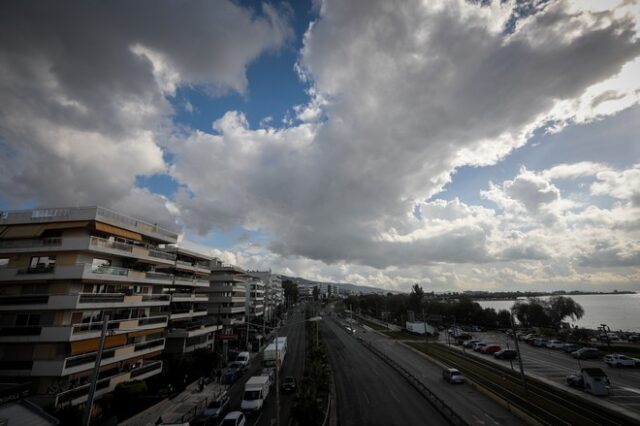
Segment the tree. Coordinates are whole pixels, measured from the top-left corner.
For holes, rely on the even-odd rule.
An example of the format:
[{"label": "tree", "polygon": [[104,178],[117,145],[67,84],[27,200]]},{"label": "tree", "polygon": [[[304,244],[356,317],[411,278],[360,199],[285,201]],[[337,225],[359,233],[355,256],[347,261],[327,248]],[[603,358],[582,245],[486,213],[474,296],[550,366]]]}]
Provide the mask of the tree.
[{"label": "tree", "polygon": [[550,326],[551,322],[546,310],[545,302],[535,298],[529,298],[527,302],[519,301],[512,307],[519,322],[526,327],[536,326],[541,327],[546,327]]},{"label": "tree", "polygon": [[285,301],[293,303],[297,303],[299,294],[298,289],[298,285],[290,280],[283,280],[282,285],[284,292]]},{"label": "tree", "polygon": [[550,298],[546,305],[547,313],[551,323],[555,328],[559,328],[563,320],[568,317],[575,320],[582,318],[584,314],[584,310],[581,305],[569,297],[559,296],[555,296]]},{"label": "tree", "polygon": [[420,309],[421,305],[424,294],[422,287],[415,283],[412,287],[408,302],[408,308],[417,313]]}]

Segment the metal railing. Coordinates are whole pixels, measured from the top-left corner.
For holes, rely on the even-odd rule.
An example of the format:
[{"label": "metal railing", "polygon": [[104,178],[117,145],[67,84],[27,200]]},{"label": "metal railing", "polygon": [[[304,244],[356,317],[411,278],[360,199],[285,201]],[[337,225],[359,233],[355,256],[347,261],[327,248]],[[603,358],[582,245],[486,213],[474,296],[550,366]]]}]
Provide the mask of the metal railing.
[{"label": "metal railing", "polygon": [[19,296],[0,296],[0,305],[18,305],[41,304],[47,304],[49,300],[49,295],[21,295]]},{"label": "metal railing", "polygon": [[77,302],[81,304],[84,303],[123,303],[125,299],[125,295],[121,293],[81,293]]},{"label": "metal railing", "polygon": [[50,238],[34,239],[12,240],[6,240],[0,241],[0,249],[11,249],[22,248],[39,247],[54,246],[58,246],[62,244],[62,238],[58,237],[54,237]]},{"label": "metal railing", "polygon": [[120,267],[110,266],[91,266],[91,272],[97,274],[101,274],[119,276],[128,276],[129,272],[129,269]]},{"label": "metal railing", "polygon": [[133,249],[134,245],[120,242],[112,241],[102,238],[94,236],[90,236],[90,245],[105,248],[118,250],[130,253],[134,250]]},{"label": "metal railing", "polygon": [[135,369],[131,370],[131,374],[130,376],[132,379],[148,372],[155,370],[159,368],[161,369],[162,367],[162,361],[157,361],[155,362],[151,362]]},{"label": "metal railing", "polygon": [[154,257],[159,258],[170,260],[174,260],[176,259],[176,255],[171,253],[169,253],[154,249],[149,249],[148,254],[150,257]]}]

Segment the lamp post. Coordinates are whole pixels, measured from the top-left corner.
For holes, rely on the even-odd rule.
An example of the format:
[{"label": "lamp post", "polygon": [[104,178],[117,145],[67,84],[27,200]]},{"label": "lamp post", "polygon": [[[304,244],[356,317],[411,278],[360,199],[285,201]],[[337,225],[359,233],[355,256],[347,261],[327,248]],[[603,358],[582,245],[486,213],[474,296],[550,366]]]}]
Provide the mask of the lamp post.
[{"label": "lamp post", "polygon": [[607,342],[608,348],[610,348],[610,339],[609,335],[610,331],[611,331],[609,326],[606,324],[601,324],[602,331],[604,332]]},{"label": "lamp post", "polygon": [[519,343],[516,335],[514,322],[513,317],[513,311],[510,311],[510,322],[513,336],[518,358],[520,371],[525,395],[527,395],[528,391],[526,382],[526,378],[523,365],[521,353],[519,347]]},{"label": "lamp post", "polygon": [[83,423],[85,426],[89,426],[91,418],[96,387],[100,370],[100,365],[106,337],[108,328],[109,315],[104,315],[100,338],[98,351],[96,355],[96,359],[88,396],[84,412],[84,419]]}]

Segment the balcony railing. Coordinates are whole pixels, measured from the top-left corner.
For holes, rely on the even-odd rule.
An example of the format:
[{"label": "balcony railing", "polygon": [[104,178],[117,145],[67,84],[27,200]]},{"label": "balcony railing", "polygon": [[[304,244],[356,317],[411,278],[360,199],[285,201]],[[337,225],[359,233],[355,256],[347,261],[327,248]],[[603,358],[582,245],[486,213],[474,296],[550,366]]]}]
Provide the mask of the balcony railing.
[{"label": "balcony railing", "polygon": [[139,376],[154,370],[161,369],[162,367],[162,361],[158,361],[154,362],[151,362],[132,370],[130,376],[132,379]]},{"label": "balcony railing", "polygon": [[113,249],[123,251],[130,253],[133,251],[133,245],[114,241],[112,241],[94,236],[91,236],[90,241],[90,245],[109,249]]},{"label": "balcony railing", "polygon": [[81,293],[79,299],[79,304],[88,303],[123,303],[125,299],[125,295],[121,293]]},{"label": "balcony railing", "polygon": [[174,260],[176,259],[176,255],[172,253],[169,253],[158,250],[153,249],[149,249],[149,256],[152,257],[160,258],[170,260]]},{"label": "balcony railing", "polygon": [[49,300],[49,295],[22,295],[20,296],[0,296],[0,306],[5,305],[20,305],[43,304],[47,304]]},{"label": "balcony railing", "polygon": [[39,336],[41,333],[42,327],[38,326],[21,326],[17,327],[4,327],[0,328],[0,336]]},{"label": "balcony railing", "polygon": [[128,276],[129,272],[129,269],[120,267],[108,266],[91,266],[91,272],[97,274],[101,274],[119,276]]},{"label": "balcony railing", "polygon": [[[156,316],[152,317],[129,318],[110,321],[109,322],[106,329],[114,331],[119,330],[123,322],[138,321],[138,327],[149,325],[167,323],[168,317],[166,316]],[[73,325],[72,334],[80,334],[84,333],[97,332],[101,331],[103,323],[101,322],[91,322],[93,323],[88,323]]]},{"label": "balcony railing", "polygon": [[20,269],[16,270],[18,275],[31,274],[44,274],[53,273],[55,270],[55,266],[39,266],[37,267],[32,267]]},{"label": "balcony railing", "polygon": [[6,240],[0,241],[0,249],[17,249],[21,248],[42,247],[58,246],[62,244],[62,239],[59,237],[55,237],[53,238],[32,239],[12,240]]},{"label": "balcony railing", "polygon": [[164,337],[160,339],[154,340],[137,344],[136,344],[134,349],[136,352],[156,347],[163,346],[165,342],[165,341]]},{"label": "balcony railing", "polygon": [[153,271],[149,271],[147,272],[146,273],[146,278],[160,280],[165,280],[169,282],[172,281],[173,277],[171,274],[160,272]]},{"label": "balcony railing", "polygon": [[143,302],[164,301],[170,301],[172,297],[168,294],[143,294],[142,296],[142,300]]}]

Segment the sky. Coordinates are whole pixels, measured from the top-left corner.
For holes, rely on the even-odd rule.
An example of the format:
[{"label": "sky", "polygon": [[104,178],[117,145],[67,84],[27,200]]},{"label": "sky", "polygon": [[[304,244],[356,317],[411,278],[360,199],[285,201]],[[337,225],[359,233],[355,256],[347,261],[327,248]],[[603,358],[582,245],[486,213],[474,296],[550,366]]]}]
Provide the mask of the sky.
[{"label": "sky", "polygon": [[278,2],[203,0],[182,3],[168,0],[46,2],[25,0],[0,5],[0,209],[101,205],[161,224],[180,233],[181,242],[242,266],[324,281],[347,282],[405,292],[416,282],[428,291],[495,290],[640,290],[640,4],[636,1],[507,1],[325,0]]}]

